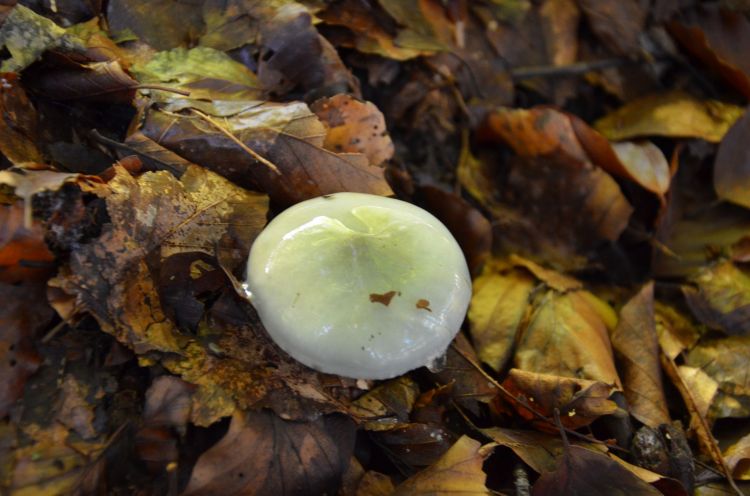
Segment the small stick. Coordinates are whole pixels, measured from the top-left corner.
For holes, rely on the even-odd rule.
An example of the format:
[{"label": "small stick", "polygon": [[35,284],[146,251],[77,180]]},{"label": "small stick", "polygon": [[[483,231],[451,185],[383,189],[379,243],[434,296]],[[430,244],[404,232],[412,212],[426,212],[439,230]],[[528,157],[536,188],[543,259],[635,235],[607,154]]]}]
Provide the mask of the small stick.
[{"label": "small stick", "polygon": [[255,159],[266,166],[278,175],[282,175],[277,166],[244,144],[234,135],[209,116],[201,111],[193,108],[188,109],[207,122],[224,135],[234,142]]}]

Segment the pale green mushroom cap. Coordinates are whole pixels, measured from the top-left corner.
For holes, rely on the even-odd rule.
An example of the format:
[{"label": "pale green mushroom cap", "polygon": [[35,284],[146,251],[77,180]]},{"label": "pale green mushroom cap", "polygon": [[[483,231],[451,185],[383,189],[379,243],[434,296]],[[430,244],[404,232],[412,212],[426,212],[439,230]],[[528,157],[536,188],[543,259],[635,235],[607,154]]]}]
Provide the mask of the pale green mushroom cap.
[{"label": "pale green mushroom cap", "polygon": [[379,196],[355,193],[337,193],[299,203],[274,218],[253,243],[248,263],[247,284],[252,295],[251,300],[271,338],[284,350],[300,362],[319,371],[355,378],[382,379],[394,377],[431,362],[443,354],[462,324],[471,296],[471,279],[461,248],[442,223],[425,210],[406,202]]}]

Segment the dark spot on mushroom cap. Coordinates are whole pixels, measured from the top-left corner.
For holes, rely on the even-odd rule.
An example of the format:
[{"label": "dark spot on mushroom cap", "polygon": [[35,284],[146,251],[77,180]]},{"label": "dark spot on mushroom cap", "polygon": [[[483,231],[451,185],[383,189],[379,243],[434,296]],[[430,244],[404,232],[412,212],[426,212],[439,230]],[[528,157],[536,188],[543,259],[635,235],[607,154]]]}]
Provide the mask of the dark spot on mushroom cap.
[{"label": "dark spot on mushroom cap", "polygon": [[421,309],[423,309],[431,312],[432,311],[429,307],[430,303],[429,300],[423,299],[419,299],[416,304],[416,308]]},{"label": "dark spot on mushroom cap", "polygon": [[370,302],[376,303],[380,303],[386,306],[388,306],[393,298],[397,292],[393,290],[382,294],[372,293],[369,296]]}]

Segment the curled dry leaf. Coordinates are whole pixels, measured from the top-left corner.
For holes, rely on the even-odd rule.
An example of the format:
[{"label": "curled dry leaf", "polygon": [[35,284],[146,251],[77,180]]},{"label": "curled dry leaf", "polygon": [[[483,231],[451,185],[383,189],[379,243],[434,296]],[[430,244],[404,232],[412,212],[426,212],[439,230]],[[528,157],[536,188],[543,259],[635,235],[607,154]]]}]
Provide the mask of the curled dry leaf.
[{"label": "curled dry leaf", "polygon": [[285,421],[270,412],[244,413],[237,411],[233,416],[228,432],[219,442],[201,455],[194,468],[184,495],[215,494],[262,494],[291,495],[335,493],[345,472],[353,451],[355,429],[351,422],[339,416],[323,416],[314,421],[302,423]]},{"label": "curled dry leaf", "polygon": [[750,36],[750,22],[742,12],[726,9],[716,5],[703,6],[688,15],[682,15],[677,19],[667,24],[670,34],[694,56],[724,78],[726,82],[746,97],[750,98]]},{"label": "curled dry leaf", "polygon": [[553,418],[555,408],[560,411],[560,420],[565,427],[576,429],[588,425],[603,415],[624,414],[609,397],[615,388],[611,385],[600,382],[569,378],[546,374],[529,372],[517,369],[511,369],[503,385],[516,399],[511,405],[522,417],[535,422],[540,429],[556,431],[548,423],[542,422],[528,409],[527,405],[548,418]]},{"label": "curled dry leaf", "polygon": [[740,266],[730,261],[723,261],[703,269],[693,277],[692,281],[696,286],[683,286],[683,292],[688,304],[696,318],[711,328],[723,331],[729,334],[737,334],[746,335],[750,333],[750,274]]},{"label": "curled dry leaf", "polygon": [[480,162],[462,161],[470,169],[464,172],[459,170],[459,178],[472,194],[480,193],[477,199],[491,212],[501,242],[506,246],[565,267],[582,263],[575,256],[586,255],[605,240],[613,241],[617,239],[628,223],[632,209],[615,181],[599,167],[594,164],[582,143],[569,115],[550,108],[535,108],[530,110],[500,109],[490,114],[480,133],[485,139],[501,140],[513,149],[516,154],[503,169],[494,171]]},{"label": "curled dry leaf", "polygon": [[663,94],[649,95],[633,101],[597,121],[593,126],[608,139],[616,141],[652,136],[660,136],[681,138],[686,137],[700,138],[710,142],[719,142],[738,118],[742,115],[744,108],[714,100],[700,100],[684,92],[676,91]]},{"label": "curled dry leaf", "polygon": [[715,158],[713,180],[717,194],[720,198],[750,209],[750,149],[747,145],[750,140],[750,110],[740,117],[729,130],[720,144]]},{"label": "curled dry leaf", "polygon": [[655,428],[670,421],[662,380],[658,339],[655,325],[653,283],[647,283],[621,310],[618,324],[611,336],[613,347],[620,363],[620,369],[623,379],[624,392],[631,414],[641,422],[650,427]]},{"label": "curled dry leaf", "polygon": [[378,108],[371,102],[361,101],[346,94],[341,94],[317,100],[309,107],[328,128],[323,146],[328,150],[338,153],[361,153],[368,158],[370,165],[380,165],[391,158],[394,152],[394,146],[388,133],[384,117]]},{"label": "curled dry leaf", "polygon": [[393,496],[410,496],[459,493],[467,496],[476,495],[486,495],[490,493],[485,485],[486,475],[482,470],[482,464],[492,451],[492,445],[481,446],[479,442],[463,435],[435,464],[418,473],[397,486]]}]

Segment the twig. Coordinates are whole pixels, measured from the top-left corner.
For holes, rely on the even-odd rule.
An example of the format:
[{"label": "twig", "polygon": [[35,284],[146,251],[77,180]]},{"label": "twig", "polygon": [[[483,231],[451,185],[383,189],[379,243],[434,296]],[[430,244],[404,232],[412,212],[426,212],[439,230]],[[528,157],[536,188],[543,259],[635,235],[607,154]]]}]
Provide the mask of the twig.
[{"label": "twig", "polygon": [[153,84],[138,84],[140,85],[131,86],[130,89],[136,89],[134,90],[145,89],[150,89],[162,91],[169,92],[185,96],[190,96],[191,92],[186,90],[179,89],[161,85]]},{"label": "twig", "polygon": [[736,484],[717,443],[711,432],[706,419],[696,408],[696,403],[691,391],[684,382],[681,377],[674,361],[662,351],[660,355],[662,366],[666,373],[680,393],[693,419],[697,419],[698,426],[704,435],[697,435],[699,443],[704,445],[712,459],[723,473],[732,489],[740,496],[744,494]]},{"label": "twig", "polygon": [[188,109],[204,120],[239,146],[256,160],[266,166],[278,175],[282,175],[277,166],[244,144],[235,136],[220,124],[203,112],[193,108]]},{"label": "twig", "polygon": [[642,61],[624,58],[611,58],[586,62],[581,62],[565,65],[555,66],[551,65],[518,67],[510,70],[511,78],[516,81],[538,77],[574,76],[597,70],[636,64]]}]

